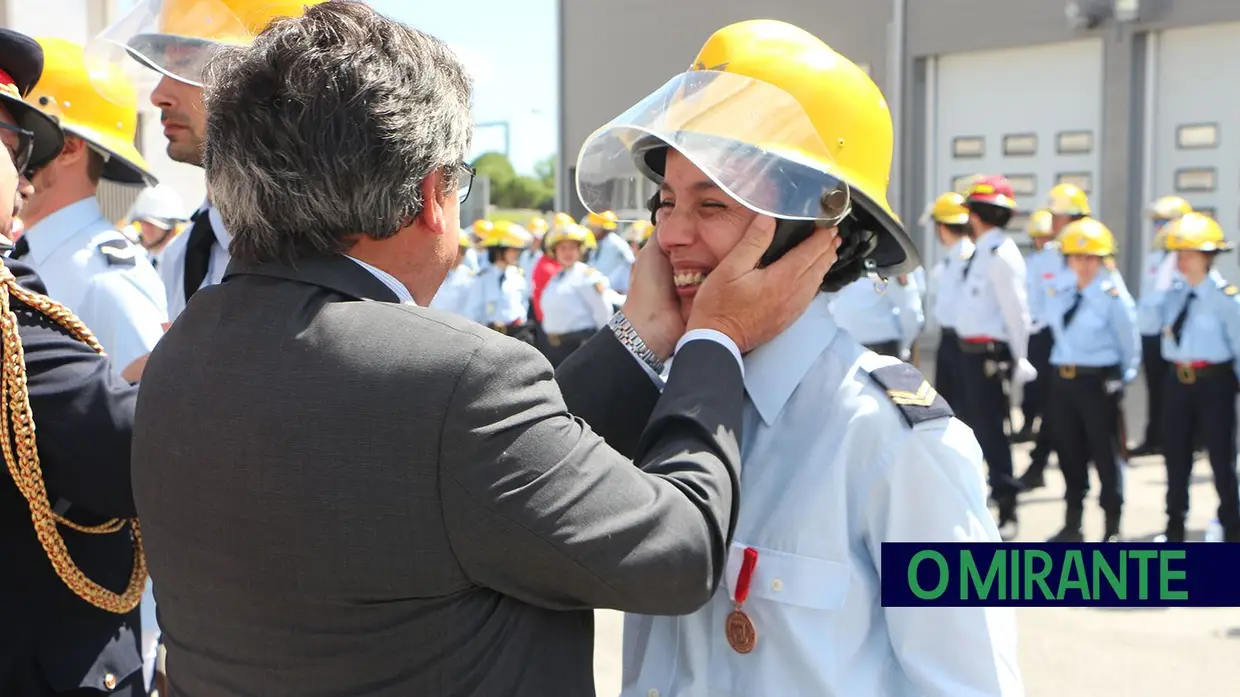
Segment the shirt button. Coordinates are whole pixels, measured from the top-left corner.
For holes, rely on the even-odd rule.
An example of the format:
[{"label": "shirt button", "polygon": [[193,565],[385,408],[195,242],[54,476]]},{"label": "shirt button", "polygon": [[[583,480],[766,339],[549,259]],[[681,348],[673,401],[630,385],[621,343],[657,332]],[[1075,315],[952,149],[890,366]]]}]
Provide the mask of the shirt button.
[{"label": "shirt button", "polygon": [[773,591],[778,592],[782,590],[784,585],[781,579],[774,579],[771,583],[771,587]]},{"label": "shirt button", "polygon": [[117,679],[115,675],[111,673],[106,673],[104,677],[104,685],[107,690],[112,690],[116,687],[117,683]]}]

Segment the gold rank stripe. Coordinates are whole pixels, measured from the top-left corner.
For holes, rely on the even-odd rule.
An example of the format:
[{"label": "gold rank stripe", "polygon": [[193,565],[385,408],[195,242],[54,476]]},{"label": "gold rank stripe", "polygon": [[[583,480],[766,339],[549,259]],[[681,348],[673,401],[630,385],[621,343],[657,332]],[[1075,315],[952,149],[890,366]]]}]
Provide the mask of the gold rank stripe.
[{"label": "gold rank stripe", "polygon": [[923,381],[916,392],[903,391],[899,390],[889,390],[888,393],[894,403],[901,406],[913,406],[928,407],[932,405],[937,398],[938,394],[933,388],[928,381]]}]

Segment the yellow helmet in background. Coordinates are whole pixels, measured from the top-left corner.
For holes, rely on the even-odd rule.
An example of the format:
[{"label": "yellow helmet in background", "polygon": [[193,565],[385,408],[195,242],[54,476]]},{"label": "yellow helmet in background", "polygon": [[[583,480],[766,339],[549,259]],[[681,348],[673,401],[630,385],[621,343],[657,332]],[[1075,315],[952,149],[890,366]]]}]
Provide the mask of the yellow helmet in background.
[{"label": "yellow helmet in background", "polygon": [[494,227],[494,223],[492,221],[485,219],[478,219],[471,226],[471,231],[474,237],[478,238],[480,240],[485,236],[493,231]]},{"label": "yellow helmet in background", "polygon": [[1110,257],[1116,253],[1116,244],[1114,236],[1107,226],[1094,218],[1083,218],[1070,223],[1063,228],[1059,239],[1062,253],[1066,256],[1080,255],[1085,256]]},{"label": "yellow helmet in background", "polygon": [[593,251],[598,249],[598,244],[597,239],[593,232],[587,228],[587,233],[583,248],[587,251]]},{"label": "yellow helmet in background", "polygon": [[548,251],[554,253],[554,249],[559,243],[567,241],[576,242],[581,245],[584,251],[588,242],[592,238],[592,234],[586,227],[572,222],[571,224],[559,226],[552,231],[546,238],[546,247]]},{"label": "yellow helmet in background", "polygon": [[[44,72],[26,99],[48,114],[55,116],[63,130],[88,142],[96,152],[106,159],[102,178],[122,183],[154,185],[158,183],[149,166],[134,145],[138,118],[138,93],[131,81],[116,64],[85,55],[83,46],[63,39],[45,37],[36,39],[44,51]],[[94,85],[101,82],[108,84],[107,90],[117,96],[116,100],[105,99]],[[123,105],[119,97],[126,94]]]},{"label": "yellow helmet in background", "polygon": [[1092,214],[1087,194],[1078,186],[1064,182],[1052,188],[1049,194],[1047,207],[1052,215],[1075,216],[1087,216]]},{"label": "yellow helmet in background", "polygon": [[555,228],[564,225],[576,224],[576,220],[569,214],[564,212],[557,212],[554,216],[552,222],[552,228]]},{"label": "yellow helmet in background", "polygon": [[531,219],[526,226],[526,229],[532,234],[537,237],[542,237],[546,235],[550,227],[545,218],[539,216]]},{"label": "yellow helmet in background", "polygon": [[931,221],[942,224],[951,225],[963,225],[969,222],[969,212],[966,206],[964,196],[958,192],[949,192],[941,195],[932,203],[920,220],[921,225]]},{"label": "yellow helmet in background", "polygon": [[1167,251],[1188,251],[1219,252],[1231,250],[1232,246],[1226,239],[1219,224],[1211,218],[1201,213],[1189,212],[1167,224],[1164,229]]},{"label": "yellow helmet in background", "polygon": [[[275,18],[303,16],[306,8],[327,0],[137,0],[127,13],[98,35],[87,48],[88,53],[122,65],[126,71],[139,64],[182,82],[201,87],[203,69],[217,48],[224,46],[247,46]],[[124,99],[125,95],[113,91],[106,80],[93,80],[96,87],[108,100]]]},{"label": "yellow helmet in background", "polygon": [[592,230],[600,230],[613,231],[618,228],[618,216],[613,210],[608,210],[601,213],[590,212],[582,219],[581,224]]},{"label": "yellow helmet in background", "polygon": [[654,228],[653,224],[644,220],[635,222],[631,225],[626,233],[626,239],[631,243],[640,246],[645,244],[652,235]]},{"label": "yellow helmet in background", "polygon": [[661,184],[669,147],[681,154],[731,197],[755,212],[786,220],[836,222],[849,215],[859,219],[860,226],[877,234],[877,248],[868,253],[880,270],[892,276],[910,272],[919,264],[918,253],[886,199],[893,154],[893,125],[886,99],[865,71],[809,32],[777,20],[751,20],[728,25],[710,36],[687,70],[592,134],[581,149],[576,169],[578,194],[589,210],[640,210],[628,199],[644,178]]},{"label": "yellow helmet in background", "polygon": [[1042,209],[1033,213],[1030,217],[1028,222],[1026,231],[1029,237],[1034,238],[1042,238],[1054,236],[1052,222],[1052,214],[1050,210]]},{"label": "yellow helmet in background", "polygon": [[483,247],[490,248],[510,248],[523,249],[529,246],[532,240],[530,233],[521,226],[509,221],[497,221],[492,224],[490,231],[481,234]]},{"label": "yellow helmet in background", "polygon": [[458,233],[458,247],[473,247],[473,241],[469,232],[464,229],[460,229]]},{"label": "yellow helmet in background", "polygon": [[1177,196],[1164,196],[1153,203],[1149,209],[1149,217],[1156,221],[1171,221],[1193,211],[1191,206],[1184,198]]}]

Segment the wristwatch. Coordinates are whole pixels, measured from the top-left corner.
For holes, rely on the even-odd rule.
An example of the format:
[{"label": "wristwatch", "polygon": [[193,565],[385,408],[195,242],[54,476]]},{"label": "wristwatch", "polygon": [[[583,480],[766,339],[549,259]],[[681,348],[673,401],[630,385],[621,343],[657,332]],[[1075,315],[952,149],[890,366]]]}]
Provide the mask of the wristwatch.
[{"label": "wristwatch", "polygon": [[662,374],[664,367],[664,361],[660,360],[641,338],[622,311],[618,311],[609,322],[608,326],[620,342],[632,353],[657,374]]}]

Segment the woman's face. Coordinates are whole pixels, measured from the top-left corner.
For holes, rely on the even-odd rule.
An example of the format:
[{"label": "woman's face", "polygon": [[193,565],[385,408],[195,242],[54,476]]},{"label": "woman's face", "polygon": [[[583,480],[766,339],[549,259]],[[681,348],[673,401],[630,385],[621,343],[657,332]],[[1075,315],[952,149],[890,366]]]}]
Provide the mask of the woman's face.
[{"label": "woman's face", "polygon": [[1204,275],[1209,272],[1210,260],[1209,255],[1203,252],[1191,250],[1175,252],[1177,259],[1176,263],[1178,271],[1183,275],[1194,277]]},{"label": "woman's face", "polygon": [[567,240],[558,243],[554,250],[554,257],[556,261],[565,267],[571,266],[576,263],[581,259],[581,244],[575,241]]},{"label": "woman's face", "polygon": [[669,149],[666,162],[665,179],[661,187],[656,217],[658,232],[658,244],[667,254],[673,270],[673,279],[680,302],[682,319],[688,319],[697,290],[706,277],[738,242],[757,214],[728,196],[706,175],[678,152]]},{"label": "woman's face", "polygon": [[1078,287],[1083,288],[1091,284],[1098,274],[1102,266],[1103,260],[1099,257],[1084,255],[1068,255],[1068,265],[1076,275]]},{"label": "woman's face", "polygon": [[509,265],[518,263],[522,250],[514,248],[506,248],[503,252],[503,260]]}]

